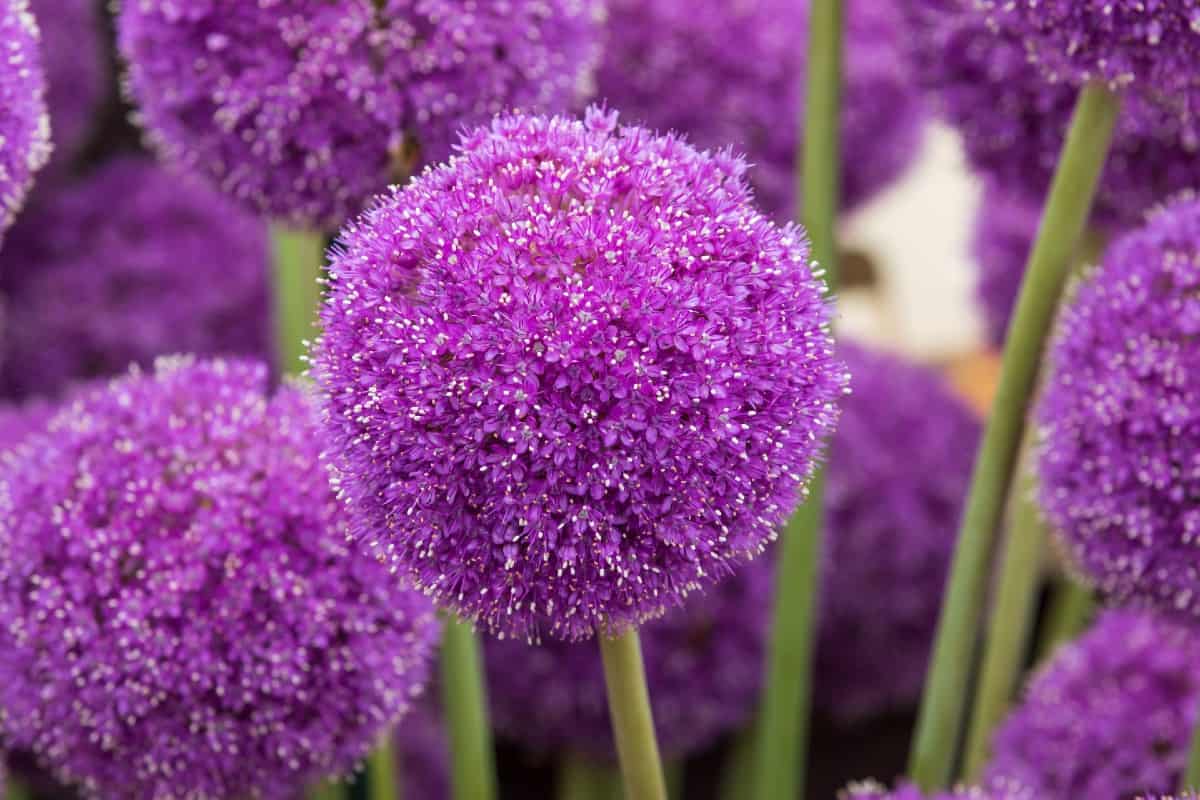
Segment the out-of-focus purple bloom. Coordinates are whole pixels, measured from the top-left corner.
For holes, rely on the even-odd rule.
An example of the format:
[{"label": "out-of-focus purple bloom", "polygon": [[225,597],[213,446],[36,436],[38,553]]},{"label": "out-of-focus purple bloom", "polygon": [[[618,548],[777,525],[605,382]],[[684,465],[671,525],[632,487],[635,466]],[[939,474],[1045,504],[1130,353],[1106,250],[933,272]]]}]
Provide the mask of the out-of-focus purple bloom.
[{"label": "out-of-focus purple bloom", "polygon": [[1,724],[9,744],[34,751],[41,761],[90,797],[292,797],[302,784],[319,776],[351,769],[406,707],[425,679],[438,628],[431,604],[399,583],[369,555],[348,545],[346,510],[336,498],[321,454],[325,441],[313,398],[296,386],[267,397],[268,371],[263,364],[174,358],[160,360],[151,376],[136,372],[78,395],[39,433],[0,458],[0,671]]},{"label": "out-of-focus purple bloom", "polygon": [[29,0],[30,9],[36,18],[41,32],[41,53],[45,69],[46,97],[55,143],[54,164],[70,160],[85,142],[108,91],[108,66],[104,50],[101,5],[93,0]]},{"label": "out-of-focus purple bloom", "polygon": [[996,781],[983,786],[959,787],[951,791],[943,791],[928,795],[923,794],[916,786],[910,783],[903,783],[893,791],[873,781],[849,785],[839,796],[840,800],[927,800],[997,800],[1042,800],[1041,796],[1018,784],[1007,781]]},{"label": "out-of-focus purple bloom", "polygon": [[1030,682],[1020,703],[994,735],[988,778],[1019,782],[1033,789],[1035,800],[1073,800],[1104,797],[1134,797],[1138,792],[1173,791],[1183,770],[1200,700],[1200,637],[1188,626],[1138,611],[1118,610],[1104,613],[1091,629],[1075,642],[1061,648]]},{"label": "out-of-focus purple bloom", "polygon": [[451,799],[449,746],[438,704],[430,694],[426,694],[404,717],[395,729],[394,738],[399,763],[400,797],[421,800],[447,800]]},{"label": "out-of-focus purple bloom", "polygon": [[840,343],[839,349],[852,377],[853,391],[843,402],[839,426],[831,442],[826,491],[826,547],[820,632],[815,669],[817,705],[837,719],[852,719],[901,707],[918,698],[923,681],[980,430],[979,421],[935,372],[889,356]]},{"label": "out-of-focus purple bloom", "polygon": [[271,342],[267,287],[268,250],[264,225],[202,182],[165,171],[148,160],[129,157],[110,162],[77,184],[41,194],[11,231],[0,257],[0,286],[5,306],[0,384],[6,393],[17,396],[59,393],[70,381],[116,374],[133,362],[148,364],[155,356],[172,352],[211,354],[236,353],[266,357]]},{"label": "out-of-focus purple bloom", "polygon": [[702,153],[675,137],[617,125],[616,114],[593,109],[584,121],[510,114],[464,136],[462,154],[392,193],[344,230],[334,253],[314,373],[325,392],[346,492],[361,517],[357,535],[439,601],[499,634],[587,639],[600,627],[616,631],[648,620],[761,552],[794,508],[836,418],[847,375],[833,353],[823,288],[810,270],[808,241],[795,226],[778,227],[755,210],[741,160],[727,153]]},{"label": "out-of-focus purple bloom", "polygon": [[[748,176],[764,209],[779,219],[793,215],[795,162],[805,81],[806,42],[810,0],[611,0],[607,44],[598,78],[599,94],[631,121],[654,129],[678,131],[702,148],[736,147],[753,164]],[[841,143],[849,156],[842,174],[843,206],[856,207],[896,177],[916,154],[923,119],[922,108],[901,43],[903,30],[894,0],[850,0],[846,6],[845,71]]]},{"label": "out-of-focus purple bloom", "polygon": [[44,430],[47,424],[57,410],[55,405],[41,398],[37,398],[21,404],[7,404],[0,407],[0,453],[6,452],[16,447],[29,436]]},{"label": "out-of-focus purple bloom", "polygon": [[599,55],[601,8],[598,0],[507,0],[501,3],[458,0],[278,0],[271,1],[219,0],[184,7],[164,0],[127,0],[119,13],[119,44],[129,67],[129,85],[153,144],[170,158],[211,176],[229,193],[266,214],[304,225],[335,226],[361,209],[368,199],[417,165],[447,158],[460,128],[481,123],[504,109],[563,111],[585,101]]},{"label": "out-of-focus purple bloom", "polygon": [[1116,240],[1100,267],[1087,277],[1062,313],[1051,353],[1051,367],[1037,414],[1040,427],[1038,466],[1041,503],[1061,542],[1083,574],[1116,599],[1147,602],[1194,615],[1200,614],[1200,576],[1197,572],[1196,551],[1200,527],[1200,365],[1200,202],[1188,197],[1157,212],[1145,227]]},{"label": "out-of-focus purple bloom", "polygon": [[44,165],[51,152],[49,119],[45,101],[45,78],[39,50],[39,35],[37,26],[25,0],[0,0],[0,239],[23,204],[36,172]]},{"label": "out-of-focus purple bloom", "polygon": [[[707,592],[690,597],[682,608],[676,609],[642,629],[641,642],[658,742],[668,758],[682,758],[713,743],[718,737],[742,727],[751,716],[761,695],[774,559],[761,558],[740,568],[732,577]],[[489,639],[486,644],[486,661],[493,720],[499,732],[540,752],[580,752],[601,759],[615,756],[600,652],[595,642],[544,641],[539,647],[513,639]]]},{"label": "out-of-focus purple bloom", "polygon": [[992,345],[1001,345],[1005,339],[1011,315],[1015,307],[1028,259],[1041,217],[1041,202],[1018,191],[1009,190],[992,180],[987,186],[973,226],[972,251],[979,270],[977,296],[983,312],[988,339]]}]

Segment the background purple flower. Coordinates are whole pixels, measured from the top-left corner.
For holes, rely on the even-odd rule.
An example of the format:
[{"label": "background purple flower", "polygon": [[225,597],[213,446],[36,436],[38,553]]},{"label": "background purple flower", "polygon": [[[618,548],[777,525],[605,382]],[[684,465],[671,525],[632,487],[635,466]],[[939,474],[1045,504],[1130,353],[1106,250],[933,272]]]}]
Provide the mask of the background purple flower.
[{"label": "background purple flower", "polygon": [[418,800],[451,800],[449,746],[439,707],[433,695],[437,687],[431,687],[398,724],[394,732],[394,739],[399,765],[400,797]]},{"label": "background purple flower", "polygon": [[18,404],[6,404],[0,407],[0,453],[6,452],[16,447],[28,437],[45,429],[47,424],[57,410],[55,405],[43,399],[39,398]]},{"label": "background purple flower", "polygon": [[[685,605],[646,625],[640,634],[658,743],[668,758],[681,758],[710,745],[722,735],[736,731],[750,720],[761,694],[774,558],[761,558],[746,565],[718,586],[689,598]],[[600,651],[594,642],[546,641],[537,646],[511,639],[487,639],[485,658],[494,726],[505,736],[538,751],[580,753],[609,760],[615,756]]]},{"label": "background purple flower", "polygon": [[[794,210],[794,166],[802,113],[809,0],[610,0],[607,46],[598,76],[599,96],[619,109],[628,120],[661,131],[674,130],[703,148],[735,147],[753,164],[748,176],[764,209],[777,218],[790,218]],[[849,0],[846,11],[845,82],[841,141],[848,158],[843,172],[842,201],[844,207],[856,207],[899,175],[916,154],[923,114],[901,43],[903,29],[893,0]]]},{"label": "background purple flower", "polygon": [[24,0],[0,0],[0,238],[22,206],[35,174],[45,163],[51,153],[49,123],[45,102],[45,79],[39,51],[39,36],[36,24]]},{"label": "background purple flower", "polygon": [[1105,612],[1087,633],[1074,643],[1061,647],[1029,683],[1019,704],[995,734],[987,776],[1028,785],[1037,800],[1073,800],[1104,797],[1132,797],[1141,793],[1173,791],[1183,770],[1200,699],[1200,641],[1193,629],[1143,612],[1120,610]]},{"label": "background purple flower", "polygon": [[80,394],[47,427],[0,461],[0,649],[0,700],[7,743],[30,750],[89,797],[166,797],[185,787],[190,796],[289,798],[309,779],[354,767],[425,681],[438,623],[430,605],[419,594],[403,589],[382,565],[346,544],[346,513],[331,489],[314,401],[301,389],[290,386],[267,398],[268,369],[257,363],[161,359],[152,375],[133,374]]},{"label": "background purple flower", "polygon": [[1114,242],[1101,266],[1088,276],[1062,312],[1051,354],[1051,366],[1037,413],[1040,429],[1038,465],[1041,506],[1076,566],[1105,592],[1121,600],[1137,600],[1200,615],[1200,583],[1196,569],[1196,548],[1200,527],[1200,415],[1200,202],[1187,198],[1155,214],[1146,226]]},{"label": "background purple flower", "polygon": [[976,216],[972,238],[972,251],[979,270],[977,296],[983,312],[988,341],[995,346],[1003,345],[1011,316],[1015,307],[1027,263],[1040,220],[1042,208],[1041,200],[1005,188],[991,180],[985,190],[982,203]]},{"label": "background purple flower", "polygon": [[826,491],[826,546],[820,631],[815,668],[817,705],[835,718],[847,720],[906,706],[919,698],[980,430],[978,419],[934,371],[841,342],[838,353],[847,363],[854,390],[843,400],[840,422],[831,442]]},{"label": "background purple flower", "polygon": [[846,374],[832,353],[823,287],[810,273],[808,241],[797,227],[777,227],[754,209],[739,158],[697,151],[679,139],[617,124],[616,115],[593,109],[585,121],[512,115],[465,135],[462,155],[393,192],[342,233],[334,252],[314,373],[325,392],[347,490],[362,518],[357,534],[439,601],[500,634],[588,639],[600,625],[617,629],[648,620],[762,551],[795,506],[835,417]]},{"label": "background purple flower", "polygon": [[211,176],[229,193],[271,216],[301,224],[335,226],[361,209],[367,199],[417,163],[434,163],[448,157],[458,131],[511,107],[559,112],[586,100],[600,39],[598,0],[513,0],[483,3],[454,0],[279,0],[273,3],[220,0],[185,7],[156,0],[127,0],[119,13],[119,43],[129,67],[129,85],[153,144],[172,159]]},{"label": "background purple flower", "polygon": [[36,18],[41,32],[41,50],[47,86],[46,99],[52,126],[55,148],[54,163],[69,161],[85,143],[109,89],[107,56],[104,50],[101,5],[93,0],[29,0],[30,9]]},{"label": "background purple flower", "polygon": [[267,247],[265,226],[201,182],[173,174],[145,159],[124,156],[103,166],[76,184],[41,193],[11,232],[0,256],[0,285],[5,307],[0,385],[11,396],[59,392],[71,381],[123,372],[130,362],[148,364],[155,356],[170,352],[267,354],[270,347],[270,319],[267,295]]},{"label": "background purple flower", "polygon": [[1041,796],[1032,792],[1027,788],[1011,782],[998,781],[984,786],[959,787],[951,791],[938,792],[931,795],[924,795],[915,785],[908,783],[901,784],[893,792],[872,780],[863,783],[853,784],[840,794],[840,800],[923,800],[927,797],[931,800],[1041,800]]}]

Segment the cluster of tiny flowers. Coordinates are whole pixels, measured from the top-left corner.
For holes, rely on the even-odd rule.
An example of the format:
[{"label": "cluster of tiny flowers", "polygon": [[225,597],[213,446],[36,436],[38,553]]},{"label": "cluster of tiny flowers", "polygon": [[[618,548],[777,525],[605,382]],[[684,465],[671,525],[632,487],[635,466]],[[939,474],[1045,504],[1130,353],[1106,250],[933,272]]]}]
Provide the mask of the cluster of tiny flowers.
[{"label": "cluster of tiny flowers", "polygon": [[68,162],[87,141],[96,115],[106,98],[109,87],[101,17],[101,5],[91,0],[29,0],[30,8],[37,20],[41,34],[41,50],[46,82],[46,98],[54,139],[53,169]]},{"label": "cluster of tiny flowers", "polygon": [[[911,46],[916,81],[926,90],[937,112],[961,132],[970,165],[1008,189],[1031,197],[1044,198],[1055,170],[1079,91],[1071,85],[1050,82],[1029,59],[1020,37],[1004,30],[994,30],[969,0],[910,0]],[[1094,221],[1107,228],[1139,224],[1146,210],[1183,190],[1200,185],[1200,159],[1196,159],[1196,142],[1176,121],[1168,122],[1139,95],[1127,96],[1095,204]]]},{"label": "cluster of tiny flowers", "polygon": [[971,248],[979,272],[977,295],[983,313],[988,341],[994,345],[1003,344],[1020,289],[1028,259],[1041,218],[1041,203],[1032,197],[1005,187],[995,181],[989,181],[974,223]]},{"label": "cluster of tiny flowers", "polygon": [[266,274],[268,250],[265,225],[204,183],[171,173],[144,159],[126,156],[105,165],[76,184],[39,194],[11,231],[0,255],[0,290],[5,306],[0,386],[11,396],[58,393],[72,380],[107,376],[124,371],[132,361],[145,365],[164,353],[265,355],[271,346]]},{"label": "cluster of tiny flowers", "polygon": [[844,721],[905,706],[919,697],[980,429],[978,420],[933,371],[857,347],[838,344],[853,380],[853,391],[842,403],[840,420],[831,443],[825,496],[827,541],[820,634],[815,668],[817,704],[829,714]]},{"label": "cluster of tiny flowers", "polygon": [[1200,202],[1187,197],[1156,212],[1144,227],[1114,242],[1102,264],[1087,277],[1062,312],[1050,355],[1051,367],[1037,414],[1040,430],[1038,466],[1041,506],[1078,568],[1104,591],[1120,600],[1136,600],[1200,615],[1200,584],[1195,557],[1200,529],[1200,414]]},{"label": "cluster of tiny flowers", "polygon": [[1103,797],[1131,797],[1142,791],[1173,791],[1183,770],[1200,700],[1200,637],[1186,625],[1138,611],[1116,610],[1105,612],[1082,638],[1059,649],[1027,686],[1022,701],[995,733],[987,775],[990,779],[1017,781],[1033,789],[1037,800],[1073,800]]},{"label": "cluster of tiny flowers", "polygon": [[393,734],[399,766],[400,797],[418,800],[451,800],[449,746],[439,707],[431,693],[426,693],[411,709],[398,724]]},{"label": "cluster of tiny flowers", "polygon": [[[640,631],[647,680],[658,743],[668,758],[682,758],[711,744],[720,736],[736,730],[747,722],[760,698],[771,597],[773,559],[760,558],[740,568],[733,576],[706,592],[689,597],[684,607],[670,611],[661,619],[649,623]],[[493,722],[502,734],[536,750],[579,752],[603,759],[615,756],[600,653],[594,642],[546,641],[538,647],[510,639],[489,639],[485,649]]]},{"label": "cluster of tiny flowers", "polygon": [[25,0],[0,0],[0,238],[23,204],[35,174],[47,161],[51,152],[49,119],[45,99],[45,79],[39,49],[39,32]]},{"label": "cluster of tiny flowers", "polygon": [[43,430],[57,410],[55,405],[42,398],[36,398],[24,403],[0,405],[0,454],[15,448],[28,437]]},{"label": "cluster of tiny flowers", "polygon": [[128,85],[153,144],[170,158],[211,176],[223,189],[266,214],[304,225],[331,226],[358,212],[372,195],[422,162],[434,163],[448,157],[458,131],[508,108],[559,111],[581,104],[590,92],[601,36],[600,0],[508,0],[502,3],[450,0],[219,0],[187,6],[155,0],[126,0],[118,21],[120,49],[129,66]]},{"label": "cluster of tiny flowers", "polygon": [[325,391],[347,493],[360,515],[356,534],[441,602],[500,634],[582,639],[602,626],[617,630],[655,616],[762,551],[795,507],[835,418],[848,377],[833,353],[824,288],[810,270],[808,241],[795,226],[778,227],[755,210],[742,161],[727,153],[702,153],[676,137],[618,125],[616,115],[592,108],[584,120],[507,114],[465,136],[460,155],[386,197],[343,232],[333,255],[314,374]]},{"label": "cluster of tiny flowers", "polygon": [[1014,782],[1000,780],[989,782],[986,786],[962,787],[929,795],[924,794],[912,783],[904,783],[891,792],[884,786],[873,781],[853,784],[839,794],[839,800],[1042,800],[1041,796],[1036,794],[1024,786]]},{"label": "cluster of tiny flowers", "polygon": [[[779,219],[794,214],[794,166],[800,132],[810,0],[611,0],[607,45],[598,78],[598,96],[617,107],[630,120],[654,129],[678,131],[703,148],[732,146],[744,152],[753,166],[748,175],[763,208]],[[849,154],[842,176],[842,206],[856,207],[893,179],[909,164],[917,149],[923,116],[900,38],[903,32],[893,0],[851,0],[846,7],[844,91],[840,142]]]},{"label": "cluster of tiny flowers", "polygon": [[369,555],[348,547],[346,512],[335,496],[320,452],[324,443],[314,398],[291,386],[267,398],[268,371],[261,363],[162,359],[151,376],[137,372],[78,394],[46,427],[0,459],[0,720],[8,744],[33,751],[42,763],[90,797],[290,798],[310,779],[352,768],[404,709],[425,680],[438,626],[427,599],[403,587]]}]

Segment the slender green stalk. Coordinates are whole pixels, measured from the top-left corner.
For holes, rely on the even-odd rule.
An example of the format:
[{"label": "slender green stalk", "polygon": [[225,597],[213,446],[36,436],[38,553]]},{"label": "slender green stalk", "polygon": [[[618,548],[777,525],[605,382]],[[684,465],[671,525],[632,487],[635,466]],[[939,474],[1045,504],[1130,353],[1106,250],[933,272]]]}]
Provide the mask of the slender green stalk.
[{"label": "slender green stalk", "polygon": [[685,769],[685,765],[683,761],[676,760],[666,762],[664,766],[664,770],[668,796],[672,800],[680,800],[684,797],[685,782],[686,776]]},{"label": "slender green stalk", "polygon": [[1072,639],[1085,628],[1095,606],[1095,598],[1091,589],[1064,576],[1057,581],[1046,617],[1046,624],[1038,646],[1038,660],[1041,661],[1050,656],[1058,645]]},{"label": "slender green stalk", "polygon": [[32,793],[24,782],[20,781],[9,775],[7,781],[6,790],[4,797],[8,800],[32,800]]},{"label": "slender green stalk", "polygon": [[603,635],[598,636],[603,663],[611,721],[625,788],[625,800],[667,800],[667,792],[664,773],[655,734],[639,638],[636,630],[630,630],[614,638]]},{"label": "slender green stalk", "polygon": [[757,750],[757,722],[754,725],[737,734],[726,758],[718,796],[720,800],[743,800],[747,797],[755,797],[753,789],[755,758]]},{"label": "slender green stalk", "polygon": [[289,374],[299,374],[305,370],[303,358],[306,352],[306,342],[312,339],[317,330],[317,312],[321,299],[321,288],[318,282],[324,263],[325,237],[320,233],[294,230],[274,225],[271,232],[274,268],[274,336],[279,368]]},{"label": "slender green stalk", "polygon": [[810,14],[805,107],[800,129],[805,132],[799,145],[796,196],[801,218],[813,243],[814,256],[825,271],[832,291],[836,267],[836,222],[840,190],[840,116],[842,85],[843,0],[812,0]]},{"label": "slender green stalk", "polygon": [[557,791],[558,800],[619,800],[621,790],[620,775],[609,766],[573,753],[565,756],[560,764]]},{"label": "slender green stalk", "polygon": [[984,651],[984,657],[966,744],[964,773],[969,782],[976,780],[987,761],[992,733],[1007,710],[1016,690],[1032,637],[1036,613],[1037,592],[1041,577],[1043,556],[1046,549],[1046,534],[1043,520],[1034,500],[1034,483],[1029,467],[1032,438],[1030,427],[1025,444],[1025,469],[1010,499],[1011,526],[1005,542],[1000,574]]},{"label": "slender green stalk", "polygon": [[346,794],[344,785],[331,780],[319,782],[309,793],[310,800],[344,800]]},{"label": "slender green stalk", "polygon": [[927,791],[946,785],[952,776],[957,741],[962,729],[970,666],[975,649],[977,628],[986,590],[989,555],[1021,438],[1041,355],[1071,261],[1071,257],[1083,231],[1109,147],[1119,108],[1119,98],[1101,85],[1090,84],[1081,91],[1027,269],[1005,349],[999,387],[977,460],[948,583],[909,765],[910,778]]},{"label": "slender green stalk", "polygon": [[368,774],[368,790],[370,800],[399,800],[399,796],[396,765],[396,755],[390,734],[386,734],[369,757],[367,768]]},{"label": "slender green stalk", "polygon": [[443,712],[450,741],[452,768],[452,791],[454,800],[496,800],[497,784],[491,735],[487,714],[486,692],[482,675],[482,658],[477,638],[471,627],[455,618],[448,618],[444,626],[441,661]]},{"label": "slender green stalk", "polygon": [[1192,736],[1186,768],[1180,787],[1181,792],[1192,792],[1200,790],[1200,724],[1198,724]]}]

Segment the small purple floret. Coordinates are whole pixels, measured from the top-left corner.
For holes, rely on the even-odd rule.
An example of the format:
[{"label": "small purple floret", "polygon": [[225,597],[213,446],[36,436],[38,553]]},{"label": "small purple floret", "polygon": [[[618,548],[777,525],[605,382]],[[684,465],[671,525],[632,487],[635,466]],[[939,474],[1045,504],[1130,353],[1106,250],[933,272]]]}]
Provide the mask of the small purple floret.
[{"label": "small purple floret", "polygon": [[35,174],[47,161],[51,152],[49,119],[45,99],[46,86],[40,52],[38,28],[25,0],[0,0],[0,242],[5,231],[23,205]]}]

